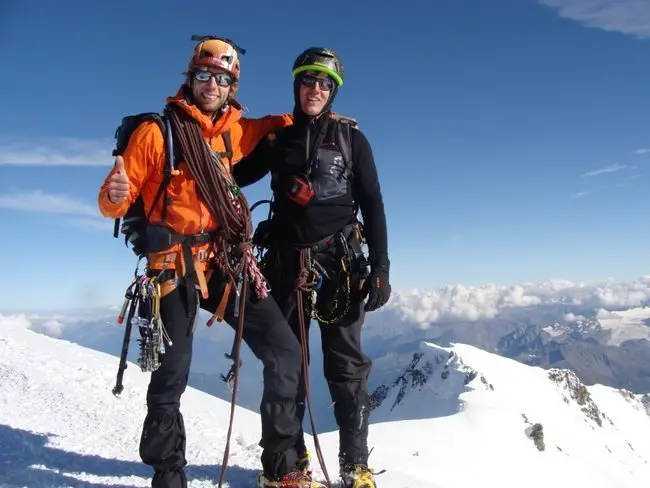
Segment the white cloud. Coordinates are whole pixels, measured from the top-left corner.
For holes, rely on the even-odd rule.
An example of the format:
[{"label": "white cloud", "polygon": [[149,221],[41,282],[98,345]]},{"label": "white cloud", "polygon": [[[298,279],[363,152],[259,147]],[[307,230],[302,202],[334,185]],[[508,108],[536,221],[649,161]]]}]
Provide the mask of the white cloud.
[{"label": "white cloud", "polygon": [[616,164],[613,165],[597,169],[583,174],[584,177],[593,176],[610,173],[618,172],[628,167],[625,165]]},{"label": "white cloud", "polygon": [[643,39],[650,38],[650,3],[646,0],[538,0],[540,4],[556,9],[560,17],[576,21],[588,27],[601,29],[606,31],[617,32]]},{"label": "white cloud", "polygon": [[[591,317],[606,319],[620,315],[622,310],[650,305],[650,274],[631,281],[608,280],[601,282],[574,282],[563,280],[555,280],[538,283],[524,283],[510,286],[494,284],[487,284],[479,286],[452,285],[433,290],[416,289],[402,292],[394,292],[388,304],[377,313],[371,314],[372,330],[389,330],[406,334],[405,325],[428,329],[430,325],[454,322],[473,322],[489,319],[515,317],[520,321],[523,314],[531,320],[542,322],[552,321],[551,316],[571,322]],[[64,314],[27,315],[27,319],[41,330],[57,333],[72,324],[84,321],[114,322],[117,311],[115,307],[99,308],[87,307]]]},{"label": "white cloud", "polygon": [[60,337],[62,333],[62,328],[64,324],[56,319],[51,319],[44,321],[41,325],[41,331],[45,334],[54,337]]},{"label": "white cloud", "polygon": [[37,332],[53,337],[61,337],[64,331],[69,327],[77,324],[85,320],[89,320],[88,313],[93,314],[92,319],[97,319],[106,315],[105,310],[90,309],[84,314],[80,314],[74,311],[68,314],[63,314],[57,313],[41,315],[42,314],[26,314],[22,313],[5,315],[0,314],[0,326],[13,322],[19,324],[25,328],[29,328]]},{"label": "white cloud", "polygon": [[59,213],[77,215],[98,217],[99,211],[97,207],[73,199],[64,195],[49,194],[39,190],[33,190],[28,192],[0,195],[0,208],[36,212]]},{"label": "white cloud", "polygon": [[103,140],[64,138],[54,138],[19,140],[8,140],[4,138],[0,143],[0,165],[24,165],[57,166],[63,165],[76,166],[111,166],[115,160],[111,154],[112,148],[110,142]]},{"label": "white cloud", "polygon": [[586,320],[587,319],[583,316],[578,314],[579,315],[577,315],[573,313],[568,313],[563,315],[564,320],[565,320],[569,322],[582,321]]},{"label": "white cloud", "polygon": [[636,149],[634,152],[635,155],[641,155],[650,154],[650,149],[646,148],[639,148],[641,149]]},{"label": "white cloud", "polygon": [[621,317],[617,314],[613,312],[600,308],[595,315],[597,319],[600,319],[619,318]]},{"label": "white cloud", "polygon": [[403,319],[418,323],[423,327],[436,322],[465,320],[470,321],[495,318],[508,309],[548,305],[561,305],[568,308],[593,309],[594,313],[601,308],[611,309],[637,307],[646,304],[650,305],[650,275],[631,281],[617,281],[611,280],[600,283],[575,283],[568,281],[557,280],[534,284],[525,284],[510,286],[491,284],[475,287],[459,285],[448,286],[432,291],[417,290],[395,293],[386,308],[396,311]]},{"label": "white cloud", "polygon": [[6,195],[0,195],[0,208],[23,211],[42,213],[53,213],[70,215],[71,217],[64,219],[62,223],[78,229],[108,231],[112,229],[114,224],[114,220],[104,218],[96,207],[69,197],[65,195],[48,194],[40,190],[33,190],[29,192]]},{"label": "white cloud", "polygon": [[114,220],[101,217],[95,218],[96,219],[90,218],[80,217],[78,218],[72,218],[66,220],[66,224],[77,228],[91,230],[98,230],[103,231],[112,230],[114,225]]},{"label": "white cloud", "polygon": [[571,195],[571,199],[574,199],[581,198],[589,194],[591,192],[587,191],[579,191],[581,192],[577,192]]}]

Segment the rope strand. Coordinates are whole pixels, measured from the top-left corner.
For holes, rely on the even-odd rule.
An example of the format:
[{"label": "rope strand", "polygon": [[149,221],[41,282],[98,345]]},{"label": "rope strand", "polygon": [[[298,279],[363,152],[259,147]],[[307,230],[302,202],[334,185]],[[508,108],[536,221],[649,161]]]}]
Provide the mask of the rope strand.
[{"label": "rope strand", "polygon": [[[201,195],[211,213],[216,216],[220,224],[218,234],[224,249],[231,247],[238,259],[243,261],[244,254],[248,257],[246,267],[242,271],[248,273],[258,298],[266,298],[268,291],[252,251],[253,226],[249,204],[243,193],[239,189],[230,173],[221,162],[219,155],[213,152],[205,140],[198,122],[179,108],[172,107],[170,118],[179,142],[185,160],[196,182]],[[225,277],[235,283],[235,273],[226,261],[218,264]]]},{"label": "rope strand", "polygon": [[[241,295],[239,305],[237,330],[233,347],[235,371],[228,432],[218,484],[220,488],[224,481],[228,462],[238,386],[240,346],[242,338],[249,277],[258,298],[266,297],[268,292],[252,251],[252,222],[250,209],[247,200],[236,184],[229,170],[225,169],[218,155],[209,146],[197,121],[176,107],[172,107],[170,118],[174,130],[176,134],[186,163],[197,184],[198,190],[209,210],[219,221],[220,227],[217,233],[216,264],[223,276],[237,286],[240,272],[242,280]],[[234,256],[228,256],[228,251],[233,251]],[[231,263],[230,258],[239,262]]]}]

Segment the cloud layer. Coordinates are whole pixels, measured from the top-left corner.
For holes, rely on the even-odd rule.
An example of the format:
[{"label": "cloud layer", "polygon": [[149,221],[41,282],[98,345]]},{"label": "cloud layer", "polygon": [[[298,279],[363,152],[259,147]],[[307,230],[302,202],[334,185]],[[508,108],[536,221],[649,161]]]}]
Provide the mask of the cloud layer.
[{"label": "cloud layer", "polygon": [[107,231],[113,227],[113,221],[102,217],[96,206],[74,199],[66,195],[46,193],[42,190],[30,190],[32,191],[9,194],[0,194],[0,209],[39,213],[59,214],[65,216],[61,223],[80,229]]},{"label": "cloud layer", "polygon": [[73,215],[98,217],[98,211],[96,207],[83,202],[78,201],[64,195],[48,194],[41,190],[33,190],[28,192],[0,195],[0,208],[33,212],[39,212],[68,214]]},{"label": "cloud layer", "polygon": [[57,166],[65,165],[72,166],[109,166],[113,164],[113,158],[111,154],[111,146],[108,141],[100,140],[89,140],[70,138],[50,138],[38,140],[0,140],[0,165],[24,165]]},{"label": "cloud layer", "polygon": [[560,17],[576,21],[588,27],[601,29],[612,32],[617,32],[643,39],[650,38],[650,3],[646,0],[537,0],[541,4],[555,9]]},{"label": "cloud layer", "polygon": [[[413,327],[427,329],[432,325],[477,321],[501,318],[520,321],[536,320],[550,323],[554,320],[576,321],[591,317],[606,318],[614,311],[650,305],[650,275],[629,281],[610,280],[596,283],[587,283],[556,280],[534,284],[528,283],[510,286],[487,284],[475,287],[460,285],[448,286],[433,290],[415,290],[394,293],[389,302],[384,308],[368,316],[369,335],[381,330],[404,335]],[[29,319],[41,331],[45,330],[57,335],[67,326],[84,321],[96,321],[114,323],[117,308],[122,304],[116,301],[113,307],[85,308],[62,314],[29,315]]]},{"label": "cloud layer", "polygon": [[394,294],[386,308],[393,310],[405,320],[417,323],[424,327],[428,324],[450,321],[472,321],[495,318],[503,312],[516,308],[531,307],[550,305],[559,305],[567,308],[567,314],[586,309],[596,311],[602,308],[615,310],[646,305],[650,305],[650,275],[631,281],[607,281],[600,283],[575,283],[568,281],[557,280],[535,284],[525,284],[510,286],[491,284],[475,287],[459,285],[450,286],[431,291],[416,290]]}]

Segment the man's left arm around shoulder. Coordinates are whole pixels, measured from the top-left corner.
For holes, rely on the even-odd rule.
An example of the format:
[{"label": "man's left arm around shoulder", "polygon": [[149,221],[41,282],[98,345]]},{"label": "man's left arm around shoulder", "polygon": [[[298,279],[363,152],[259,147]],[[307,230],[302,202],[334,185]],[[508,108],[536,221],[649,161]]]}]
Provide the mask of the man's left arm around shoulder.
[{"label": "man's left arm around shoulder", "polygon": [[258,118],[250,118],[242,119],[242,127],[243,131],[241,145],[241,152],[244,157],[251,153],[262,139],[270,133],[282,128],[293,124],[293,114],[286,113],[281,115],[268,115]]},{"label": "man's left arm around shoulder", "polygon": [[[267,115],[257,118],[246,118],[242,119],[243,131],[241,146],[241,151],[243,156],[247,156],[257,146],[258,142],[268,134],[290,125],[294,124],[294,118],[292,112],[279,115]],[[344,116],[337,113],[332,112],[328,115],[334,120],[339,120],[343,118],[356,122],[354,118]]]},{"label": "man's left arm around shoulder", "polygon": [[382,307],[390,299],[391,289],[389,281],[390,262],[388,256],[388,244],[386,216],[379,178],[371,147],[367,139],[360,129],[354,128],[351,133],[353,164],[353,195],[359,206],[364,222],[364,229],[369,250],[369,259],[371,267],[371,273],[366,283],[369,294],[365,307],[365,311],[372,311]]}]

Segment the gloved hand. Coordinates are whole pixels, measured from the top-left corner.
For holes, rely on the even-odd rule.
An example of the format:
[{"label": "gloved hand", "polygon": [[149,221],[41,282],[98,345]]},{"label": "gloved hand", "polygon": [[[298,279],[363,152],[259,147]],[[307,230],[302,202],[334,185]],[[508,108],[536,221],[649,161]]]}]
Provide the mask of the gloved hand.
[{"label": "gloved hand", "polygon": [[388,268],[379,266],[375,267],[372,267],[371,272],[364,285],[368,292],[368,297],[364,309],[367,312],[376,310],[384,306],[389,299],[391,294],[391,287],[389,281],[389,273]]}]

